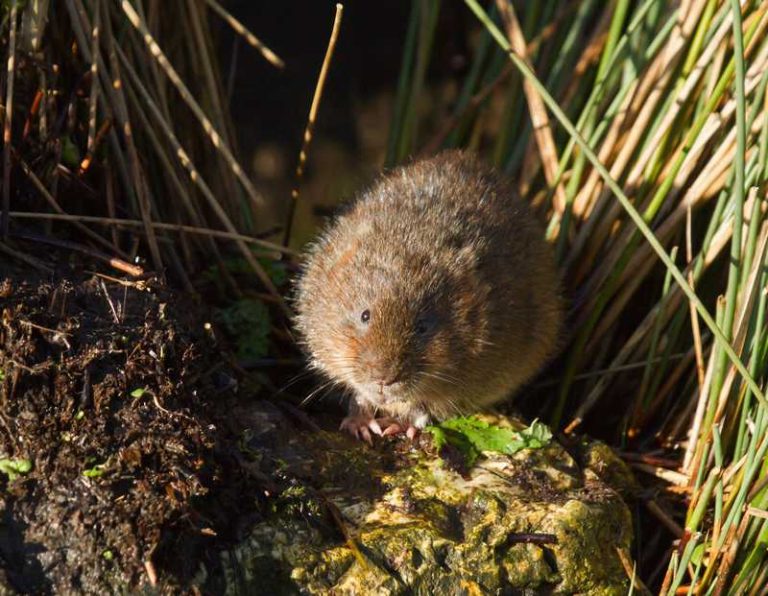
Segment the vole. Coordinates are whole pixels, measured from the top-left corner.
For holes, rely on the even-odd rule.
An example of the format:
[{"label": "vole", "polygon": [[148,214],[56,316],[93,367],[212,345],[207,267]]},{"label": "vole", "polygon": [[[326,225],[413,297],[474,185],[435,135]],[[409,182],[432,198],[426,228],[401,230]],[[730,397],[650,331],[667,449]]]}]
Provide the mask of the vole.
[{"label": "vole", "polygon": [[395,169],[379,178],[341,213],[308,249],[296,290],[296,326],[309,356],[310,366],[350,393],[350,410],[341,427],[370,442],[372,433],[386,435],[404,432],[411,438],[430,421],[474,412],[507,398],[534,375],[555,352],[562,318],[559,276],[553,254],[533,213],[516,195],[508,181],[467,152],[453,150]]}]

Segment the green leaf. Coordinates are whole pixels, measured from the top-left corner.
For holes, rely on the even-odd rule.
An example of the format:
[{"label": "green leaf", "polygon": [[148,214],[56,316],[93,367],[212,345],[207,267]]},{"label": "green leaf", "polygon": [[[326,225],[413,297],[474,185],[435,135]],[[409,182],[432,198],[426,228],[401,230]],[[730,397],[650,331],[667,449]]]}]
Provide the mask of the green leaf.
[{"label": "green leaf", "polygon": [[146,393],[147,389],[145,388],[137,388],[132,391],[131,390],[130,396],[134,398],[139,398],[143,396]]},{"label": "green leaf", "polygon": [[98,464],[90,468],[83,471],[82,475],[89,478],[100,477],[105,473],[106,469],[106,464]]},{"label": "green leaf", "polygon": [[27,474],[32,468],[32,464],[30,460],[26,459],[11,459],[5,458],[0,460],[0,472],[8,476],[9,481],[13,481],[20,475]]},{"label": "green leaf", "polygon": [[452,418],[437,425],[428,426],[424,429],[431,433],[436,448],[442,455],[447,447],[455,448],[463,455],[467,466],[471,467],[483,451],[492,451],[511,455],[523,449],[534,449],[546,446],[551,439],[552,433],[546,425],[536,420],[527,428],[520,431],[492,425],[473,416]]},{"label": "green leaf", "polygon": [[701,543],[696,545],[691,553],[690,561],[694,566],[698,566],[702,563],[705,552],[709,545],[709,543]]},{"label": "green leaf", "polygon": [[79,148],[69,137],[63,137],[62,140],[61,161],[66,165],[73,168],[79,166],[82,158]]}]

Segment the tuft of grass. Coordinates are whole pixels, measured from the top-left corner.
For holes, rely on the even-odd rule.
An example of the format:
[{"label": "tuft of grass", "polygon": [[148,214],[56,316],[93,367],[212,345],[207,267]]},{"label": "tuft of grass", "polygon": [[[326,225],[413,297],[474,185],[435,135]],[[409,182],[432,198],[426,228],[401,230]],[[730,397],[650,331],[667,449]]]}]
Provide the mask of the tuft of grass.
[{"label": "tuft of grass", "polygon": [[[518,181],[518,191],[547,220],[547,236],[555,246],[570,303],[569,334],[561,356],[548,373],[560,383],[557,391],[531,388],[537,414],[569,433],[584,430],[600,434],[621,449],[642,474],[651,473],[658,492],[641,515],[637,575],[661,593],[757,593],[768,577],[765,543],[768,538],[768,403],[765,398],[768,351],[765,304],[768,299],[768,94],[768,4],[730,0],[581,2],[570,8],[553,0],[536,3],[465,0],[465,6],[477,19],[478,34],[452,119],[432,132],[411,97],[420,89],[414,66],[427,46],[421,32],[429,9],[440,10],[440,3],[415,3],[406,44],[388,157],[393,162],[409,153],[403,148],[472,146]],[[506,63],[514,70],[500,78]]]},{"label": "tuft of grass", "polygon": [[[286,250],[258,238],[265,201],[247,175],[239,159],[211,34],[211,20],[222,20],[277,69],[285,66],[279,56],[214,0],[109,0],[12,1],[1,7],[8,43],[3,44],[8,66],[5,75],[2,227],[4,242],[10,242],[31,221],[40,219],[50,237],[66,235],[70,228],[108,254],[124,259],[123,272],[141,276],[145,269],[171,276],[192,291],[194,275],[214,263],[224,270],[225,255],[234,247],[242,256],[277,308],[289,314],[281,295],[248,244],[269,244],[273,260]],[[149,265],[128,265],[139,254],[150,254]],[[228,277],[229,291],[238,295],[237,281]],[[44,201],[27,199],[30,190]]]}]

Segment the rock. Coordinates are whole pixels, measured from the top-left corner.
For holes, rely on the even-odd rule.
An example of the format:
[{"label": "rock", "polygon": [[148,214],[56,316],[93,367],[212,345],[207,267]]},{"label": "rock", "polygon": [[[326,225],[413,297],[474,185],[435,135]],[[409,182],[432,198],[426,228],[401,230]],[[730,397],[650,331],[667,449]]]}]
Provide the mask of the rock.
[{"label": "rock", "polygon": [[[378,442],[373,449],[336,432],[288,433],[275,431],[270,437],[261,437],[262,464],[276,467],[264,473],[282,476],[290,485],[274,498],[271,514],[256,525],[239,545],[222,554],[226,594],[272,593],[397,594],[492,594],[496,593],[627,594],[629,582],[616,550],[629,548],[632,537],[631,515],[616,491],[603,482],[595,472],[581,470],[572,457],[555,442],[542,449],[522,451],[513,456],[486,452],[465,478],[448,468],[444,462],[402,439]],[[496,418],[494,423],[518,425],[514,420]]]}]

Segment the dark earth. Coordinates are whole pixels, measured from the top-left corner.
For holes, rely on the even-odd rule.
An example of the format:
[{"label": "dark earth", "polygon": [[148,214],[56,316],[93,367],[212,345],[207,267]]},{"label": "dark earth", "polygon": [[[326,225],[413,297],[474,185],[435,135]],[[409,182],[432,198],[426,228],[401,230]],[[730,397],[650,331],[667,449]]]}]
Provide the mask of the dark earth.
[{"label": "dark earth", "polygon": [[201,309],[152,281],[123,281],[111,276],[59,267],[50,275],[16,267],[3,258],[0,267],[0,460],[31,463],[31,470],[16,477],[0,473],[0,584],[15,591],[37,593],[101,592],[155,586],[165,593],[206,582],[206,590],[215,588],[218,551],[235,541],[251,519],[258,519],[266,478],[249,462],[237,445],[243,429],[234,427],[238,418],[231,415],[236,385]]}]

